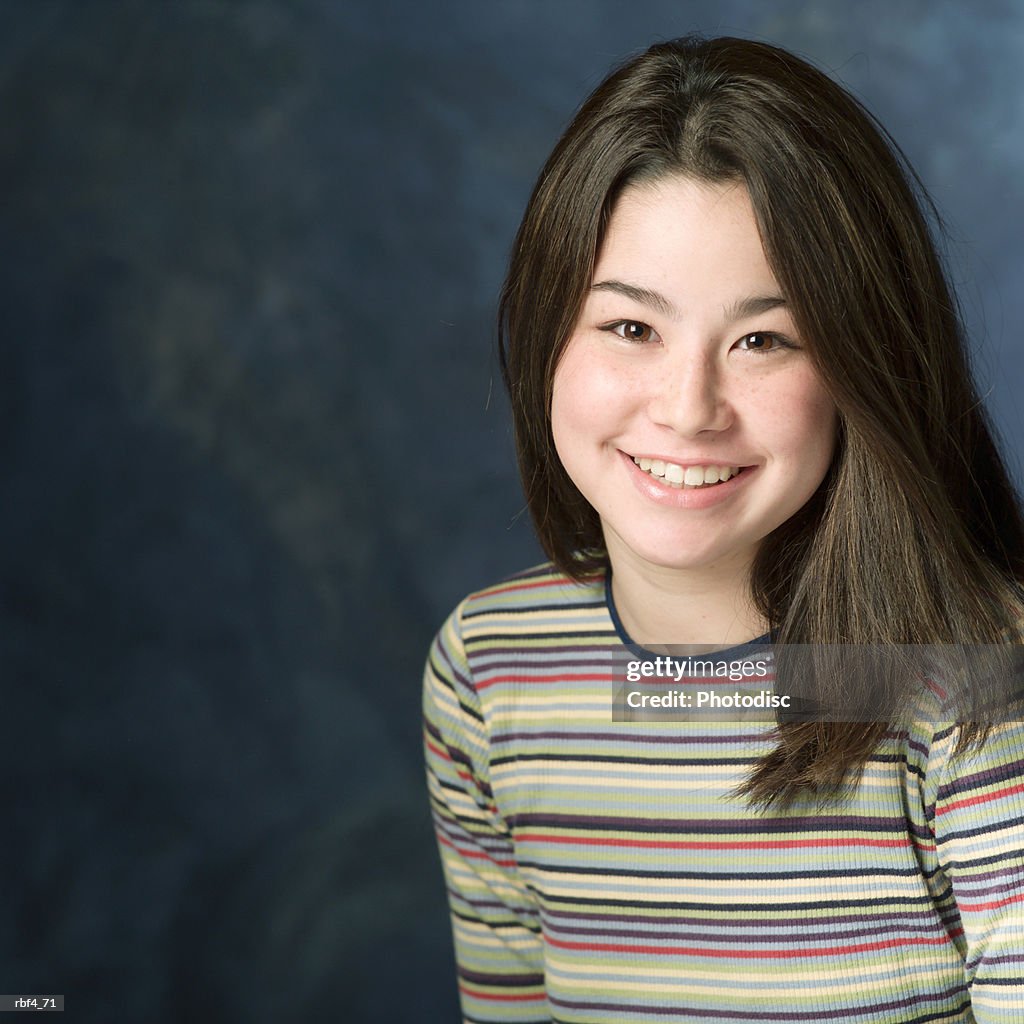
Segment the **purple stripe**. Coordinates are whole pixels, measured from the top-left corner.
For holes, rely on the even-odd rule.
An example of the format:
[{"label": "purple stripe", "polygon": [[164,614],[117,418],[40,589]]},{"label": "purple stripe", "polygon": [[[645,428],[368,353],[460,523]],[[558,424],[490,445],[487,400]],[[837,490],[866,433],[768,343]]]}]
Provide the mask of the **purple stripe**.
[{"label": "purple stripe", "polygon": [[[776,946],[780,948],[801,948],[815,941],[824,943],[833,940],[869,937],[877,939],[882,928],[887,939],[898,939],[923,935],[938,936],[947,934],[941,923],[932,919],[913,926],[905,925],[899,930],[889,927],[891,920],[883,915],[863,915],[860,928],[833,929],[826,932],[817,927],[808,929],[806,918],[803,923],[803,930],[791,935],[782,934],[775,930],[776,922],[772,921],[772,928],[763,932],[708,936],[706,927],[698,932],[670,929],[654,936],[649,930],[639,929],[582,928],[554,928],[546,930],[546,934],[569,937],[591,936],[617,942],[627,939],[642,940],[644,945],[663,943],[696,942],[711,948],[720,948],[735,944],[750,946]],[[821,919],[815,918],[814,925],[821,925]],[[751,928],[750,918],[743,925]]]},{"label": "purple stripe", "polygon": [[575,827],[588,830],[597,829],[619,830],[624,829],[675,834],[715,835],[728,836],[762,832],[775,836],[787,836],[797,832],[822,832],[859,829],[865,831],[887,833],[892,836],[901,836],[905,830],[905,820],[901,818],[886,818],[864,815],[775,818],[751,816],[740,820],[620,817],[590,815],[525,813],[506,817],[507,824],[512,828],[537,827]]},{"label": "purple stripe", "polygon": [[[650,924],[660,926],[682,925],[707,928],[709,922],[707,916],[674,915],[670,916],[649,916],[637,914],[607,914],[561,911],[548,909],[541,914],[545,921],[552,918],[633,924]],[[932,918],[933,909],[930,902],[922,911],[900,911],[883,914],[841,914],[814,916],[813,925],[829,926],[859,923],[871,920],[882,920],[896,924],[907,925],[923,917]],[[809,923],[806,915],[801,917],[773,918],[772,925],[776,927],[803,927]],[[717,927],[733,928],[750,927],[748,918],[716,918],[713,923]],[[749,912],[750,907],[742,907],[738,910]]]},{"label": "purple stripe", "polygon": [[[965,990],[959,987],[940,993],[923,993],[903,999],[851,1007],[838,1007],[830,1000],[818,1010],[786,1013],[773,1008],[767,1015],[765,1006],[748,1011],[720,1010],[702,1007],[682,1007],[672,1008],[646,1004],[609,1003],[589,1002],[561,999],[549,994],[549,1003],[574,1010],[602,1010],[620,1013],[641,1013],[651,1015],[695,1017],[699,1019],[720,1019],[810,1021],[818,1022],[839,1017],[862,1016],[911,1007],[928,1002],[948,1001],[957,997],[964,998]],[[963,1002],[949,1008],[949,1012],[963,1011],[969,1003]],[[912,1023],[933,1018],[922,1016],[907,1019]]]},{"label": "purple stripe", "polygon": [[[751,733],[737,735],[721,736],[702,735],[698,736],[629,734],[624,731],[623,733],[560,731],[530,733],[530,732],[496,733],[491,738],[492,744],[506,743],[518,740],[528,741],[539,740],[573,740],[604,741],[620,743],[626,742],[631,746],[661,744],[685,746],[690,745],[717,745],[726,743],[747,744],[751,742]],[[592,759],[596,762],[604,761],[603,755],[595,754]],[[756,730],[754,736],[765,730]]]}]

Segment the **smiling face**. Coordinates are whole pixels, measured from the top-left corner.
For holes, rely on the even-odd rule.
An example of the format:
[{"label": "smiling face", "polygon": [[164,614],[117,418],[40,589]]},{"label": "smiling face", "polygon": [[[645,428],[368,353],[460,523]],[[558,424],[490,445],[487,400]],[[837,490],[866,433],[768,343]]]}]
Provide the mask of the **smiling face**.
[{"label": "smiling face", "polygon": [[802,508],[825,477],[834,452],[837,418],[767,262],[747,192],[741,184],[707,184],[676,175],[626,189],[616,203],[580,317],[554,374],[551,419],[555,446],[568,475],[599,515],[613,568],[625,560],[641,566],[745,572],[764,537]]}]

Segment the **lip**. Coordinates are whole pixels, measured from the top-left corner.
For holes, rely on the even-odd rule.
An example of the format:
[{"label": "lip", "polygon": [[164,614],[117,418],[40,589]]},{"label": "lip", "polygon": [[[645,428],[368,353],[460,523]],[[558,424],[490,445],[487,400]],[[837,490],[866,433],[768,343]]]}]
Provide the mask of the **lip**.
[{"label": "lip", "polygon": [[[739,465],[740,472],[729,480],[712,486],[696,488],[676,488],[660,482],[650,474],[640,469],[633,460],[634,456],[621,450],[619,451],[633,484],[644,497],[656,504],[671,508],[692,509],[702,509],[709,508],[729,499],[748,484],[756,474],[759,467]],[[738,465],[716,458],[702,460],[692,459],[680,461],[658,455],[645,454],[636,456],[672,462],[685,468],[691,466],[705,466]]]}]

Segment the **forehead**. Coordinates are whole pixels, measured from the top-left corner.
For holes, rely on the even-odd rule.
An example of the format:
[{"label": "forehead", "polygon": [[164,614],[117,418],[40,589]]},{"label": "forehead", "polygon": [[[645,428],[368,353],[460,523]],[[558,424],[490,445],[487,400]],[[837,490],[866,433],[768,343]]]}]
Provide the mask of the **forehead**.
[{"label": "forehead", "polygon": [[594,282],[612,277],[661,291],[687,293],[699,288],[703,293],[742,290],[779,290],[765,255],[753,208],[745,185],[737,182],[709,183],[679,174],[627,187],[615,202],[596,261]]}]

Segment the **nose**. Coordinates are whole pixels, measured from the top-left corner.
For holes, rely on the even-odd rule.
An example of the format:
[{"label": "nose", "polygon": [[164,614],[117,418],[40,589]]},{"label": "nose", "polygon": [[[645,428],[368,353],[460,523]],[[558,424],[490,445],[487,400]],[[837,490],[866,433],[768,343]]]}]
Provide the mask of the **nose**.
[{"label": "nose", "polygon": [[681,436],[692,437],[711,432],[722,432],[732,424],[733,412],[723,386],[722,374],[711,353],[696,353],[692,352],[678,352],[678,358],[651,369],[656,375],[651,387],[648,411],[653,422],[669,428]]}]

